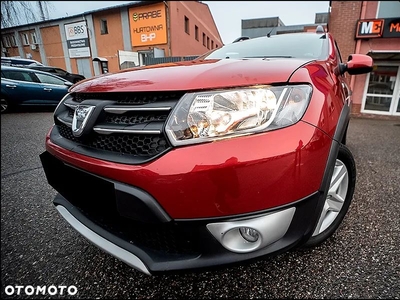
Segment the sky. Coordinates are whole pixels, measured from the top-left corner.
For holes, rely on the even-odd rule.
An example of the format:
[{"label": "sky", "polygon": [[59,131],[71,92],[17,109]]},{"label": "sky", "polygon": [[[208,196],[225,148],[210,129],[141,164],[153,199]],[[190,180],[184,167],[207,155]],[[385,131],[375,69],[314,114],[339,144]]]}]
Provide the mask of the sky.
[{"label": "sky", "polygon": [[[328,12],[329,6],[329,1],[201,1],[209,6],[211,12],[224,44],[230,43],[241,35],[241,19],[251,19],[269,17],[279,17],[285,25],[290,25],[313,24],[315,20],[315,13]],[[50,4],[49,15],[51,19],[75,15],[83,12],[133,2],[131,1],[48,1]]]}]

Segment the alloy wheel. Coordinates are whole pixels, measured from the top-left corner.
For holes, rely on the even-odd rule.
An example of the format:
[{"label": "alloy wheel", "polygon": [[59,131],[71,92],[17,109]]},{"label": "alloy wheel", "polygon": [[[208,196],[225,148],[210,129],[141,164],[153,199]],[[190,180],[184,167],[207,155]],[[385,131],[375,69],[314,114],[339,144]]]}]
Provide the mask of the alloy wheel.
[{"label": "alloy wheel", "polygon": [[347,168],[345,164],[341,160],[337,159],[335,165],[328,192],[321,215],[315,230],[312,236],[315,236],[325,231],[335,220],[339,214],[344,204],[349,187],[349,176]]}]

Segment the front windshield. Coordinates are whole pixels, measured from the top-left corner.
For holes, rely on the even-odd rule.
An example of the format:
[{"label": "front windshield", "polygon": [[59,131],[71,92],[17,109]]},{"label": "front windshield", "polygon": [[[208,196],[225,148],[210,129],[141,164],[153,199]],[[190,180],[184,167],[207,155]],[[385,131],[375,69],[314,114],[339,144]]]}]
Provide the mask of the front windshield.
[{"label": "front windshield", "polygon": [[323,59],[327,57],[328,50],[328,40],[325,36],[314,33],[305,33],[301,34],[290,34],[274,35],[270,37],[265,37],[250,39],[226,45],[200,58],[203,59],[218,59],[241,58],[270,58],[279,57],[294,58]]}]

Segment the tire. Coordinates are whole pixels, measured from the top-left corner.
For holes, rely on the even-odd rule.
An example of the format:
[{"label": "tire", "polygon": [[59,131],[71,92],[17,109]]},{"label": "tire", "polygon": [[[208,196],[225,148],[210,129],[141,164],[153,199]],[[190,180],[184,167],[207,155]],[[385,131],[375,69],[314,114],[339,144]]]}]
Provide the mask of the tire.
[{"label": "tire", "polygon": [[329,187],[322,211],[320,215],[315,229],[311,237],[303,246],[307,248],[310,247],[314,247],[324,242],[336,231],[343,220],[349,208],[354,192],[356,180],[356,171],[355,162],[352,154],[346,146],[341,144],[335,164],[333,173],[331,177]]},{"label": "tire", "polygon": [[8,112],[10,110],[10,106],[8,100],[3,96],[1,96],[1,102],[0,104],[1,108],[1,112],[2,114]]}]

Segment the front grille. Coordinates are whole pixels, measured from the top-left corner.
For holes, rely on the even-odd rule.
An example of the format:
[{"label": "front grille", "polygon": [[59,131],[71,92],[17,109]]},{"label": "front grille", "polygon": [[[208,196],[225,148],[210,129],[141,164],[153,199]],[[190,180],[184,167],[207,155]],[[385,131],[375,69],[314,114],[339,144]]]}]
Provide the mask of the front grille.
[{"label": "front grille", "polygon": [[80,140],[73,135],[71,129],[67,126],[63,124],[57,126],[61,136],[72,141],[91,148],[108,151],[115,153],[126,154],[135,156],[146,157],[146,158],[155,156],[167,150],[169,146],[168,142],[163,135],[125,134],[120,134],[120,133],[109,135],[104,135],[93,133],[88,139]]},{"label": "front grille", "polygon": [[[115,155],[133,156],[136,163],[151,159],[169,150],[171,146],[164,131],[165,123],[173,108],[185,92],[132,92],[130,93],[74,93],[55,111],[55,124],[61,137],[78,146],[83,146],[87,148],[77,147],[70,147],[82,151],[86,149],[92,149],[91,156],[101,159],[115,160]],[[86,105],[96,106],[97,112],[90,117],[90,128],[80,137],[74,136],[72,132],[72,124],[75,108],[79,105]],[[59,139],[53,139],[56,144]],[[109,154],[113,154],[111,159]]]},{"label": "front grille", "polygon": [[131,125],[151,122],[154,121],[160,121],[165,122],[169,114],[165,113],[141,113],[129,112],[123,115],[119,115],[111,114],[107,113],[105,122],[112,124]]}]

